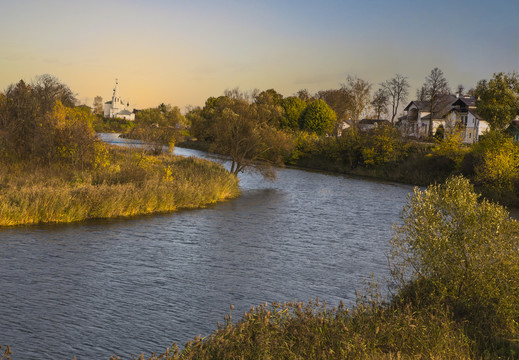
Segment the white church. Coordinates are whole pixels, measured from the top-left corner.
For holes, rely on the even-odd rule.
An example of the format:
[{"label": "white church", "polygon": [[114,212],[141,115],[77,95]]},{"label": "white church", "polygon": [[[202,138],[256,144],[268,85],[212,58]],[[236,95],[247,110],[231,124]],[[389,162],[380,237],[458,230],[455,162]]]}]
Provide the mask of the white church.
[{"label": "white church", "polygon": [[124,102],[117,93],[118,79],[116,79],[115,86],[113,92],[112,100],[105,103],[104,106],[104,118],[119,118],[131,121],[135,121],[135,113],[130,109],[130,105],[128,101]]}]

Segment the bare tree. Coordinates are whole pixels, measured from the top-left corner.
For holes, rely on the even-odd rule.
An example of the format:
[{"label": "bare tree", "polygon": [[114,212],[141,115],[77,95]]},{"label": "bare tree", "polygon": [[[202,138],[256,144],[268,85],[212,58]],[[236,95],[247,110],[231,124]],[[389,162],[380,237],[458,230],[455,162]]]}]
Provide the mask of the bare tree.
[{"label": "bare tree", "polygon": [[416,94],[416,99],[419,101],[427,101],[427,95],[425,86],[423,85],[421,88],[417,89]]},{"label": "bare tree", "polygon": [[361,116],[366,109],[370,103],[370,95],[371,85],[370,83],[355,76],[348,76],[346,82],[346,83],[341,84],[341,88],[345,90],[349,94],[351,99],[351,103],[348,110],[348,117],[355,121],[359,121]]},{"label": "bare tree", "polygon": [[307,89],[302,89],[298,91],[295,96],[296,96],[307,103],[312,101],[314,99]]},{"label": "bare tree", "polygon": [[347,111],[351,106],[352,99],[348,91],[345,88],[333,89],[319,91],[316,95],[316,99],[320,99],[325,101],[329,107],[333,109],[337,115],[337,119],[340,123],[340,121],[346,120]]},{"label": "bare tree", "polygon": [[40,111],[45,112],[50,111],[53,107],[56,101],[60,101],[64,106],[71,107],[75,106],[77,102],[77,98],[67,85],[60,82],[59,79],[52,75],[44,74],[45,75],[38,76],[32,86],[34,92],[37,97],[40,104]]},{"label": "bare tree", "polygon": [[379,88],[375,93],[371,102],[371,106],[375,112],[376,119],[380,119],[382,114],[386,115],[388,112],[389,96],[387,91],[383,88]]},{"label": "bare tree", "polygon": [[405,102],[409,93],[409,88],[410,86],[408,82],[407,77],[399,74],[396,74],[393,78],[382,83],[381,86],[387,94],[389,98],[391,105],[391,122],[393,123],[399,108],[400,102]]},{"label": "bare tree", "polygon": [[429,123],[429,128],[428,130],[430,138],[433,136],[433,117],[445,104],[446,99],[450,93],[448,82],[445,77],[443,73],[440,69],[436,67],[431,72],[426,78],[423,86],[425,93],[426,99],[429,103],[430,116]]}]

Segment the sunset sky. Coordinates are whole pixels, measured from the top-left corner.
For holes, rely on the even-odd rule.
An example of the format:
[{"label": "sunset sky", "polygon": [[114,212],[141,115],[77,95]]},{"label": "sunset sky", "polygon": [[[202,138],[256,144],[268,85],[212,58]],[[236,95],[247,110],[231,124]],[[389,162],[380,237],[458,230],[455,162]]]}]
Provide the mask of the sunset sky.
[{"label": "sunset sky", "polygon": [[48,73],[54,75],[71,88],[82,102],[91,105],[96,94],[109,101],[115,78],[119,79],[120,94],[138,108],[156,106],[163,102],[183,108],[188,105],[203,105],[207,97],[221,95],[225,89],[237,87],[244,90],[273,88],[287,97],[304,88],[312,92],[339,87],[349,74],[373,82],[376,89],[379,83],[398,73],[409,76],[412,96],[434,66],[443,70],[452,88],[462,83],[467,89],[475,86],[478,80],[490,78],[494,72],[519,71],[519,0],[477,0],[469,1],[447,0],[325,0],[319,1],[295,0],[123,0],[60,1],[56,0],[0,0],[0,90],[21,79],[31,81],[38,75]]}]

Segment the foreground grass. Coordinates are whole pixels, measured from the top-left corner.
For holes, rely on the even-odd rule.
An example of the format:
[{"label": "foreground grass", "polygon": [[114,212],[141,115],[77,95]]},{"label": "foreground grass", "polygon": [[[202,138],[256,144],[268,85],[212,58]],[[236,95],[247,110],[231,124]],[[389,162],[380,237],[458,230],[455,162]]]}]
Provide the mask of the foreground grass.
[{"label": "foreground grass", "polygon": [[162,212],[170,212],[180,209],[203,207],[216,202],[235,197],[239,194],[238,180],[219,165],[206,160],[169,155],[147,156],[134,149],[109,148],[108,162],[102,167],[96,170],[77,170],[57,165],[39,167],[24,163],[2,165],[0,176],[0,226],[43,223],[65,223],[97,218],[123,217]]},{"label": "foreground grass", "polygon": [[203,339],[197,338],[187,344],[181,352],[175,344],[163,354],[150,356],[150,360],[165,359],[169,360],[192,359],[470,359],[474,358],[470,341],[456,324],[440,311],[415,311],[411,306],[385,306],[374,303],[359,304],[351,311],[342,306],[331,309],[318,301],[305,304],[297,302],[259,306],[244,314],[242,319],[233,324],[231,316],[226,318],[226,325],[221,325],[212,335]]}]

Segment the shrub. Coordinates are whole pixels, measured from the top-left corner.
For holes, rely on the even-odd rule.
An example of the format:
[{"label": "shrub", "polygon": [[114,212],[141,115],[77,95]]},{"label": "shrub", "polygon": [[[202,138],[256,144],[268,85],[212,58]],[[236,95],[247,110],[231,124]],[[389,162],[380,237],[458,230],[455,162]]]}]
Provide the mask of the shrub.
[{"label": "shrub", "polygon": [[511,218],[503,207],[485,200],[478,202],[478,197],[469,181],[462,177],[452,177],[443,185],[432,185],[423,191],[416,189],[402,212],[402,224],[396,227],[396,234],[392,242],[392,270],[398,287],[402,290],[398,296],[414,304],[449,308],[458,322],[466,322],[468,331],[473,337],[484,342],[491,342],[500,337],[511,338],[519,335],[519,242],[519,223]]},{"label": "shrub", "polygon": [[300,129],[315,133],[318,135],[324,135],[333,131],[338,116],[335,113],[324,101],[319,99],[309,104],[301,114],[299,121]]}]

